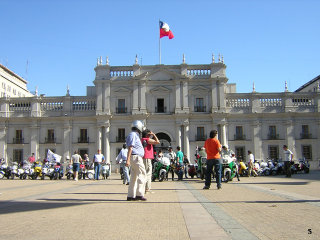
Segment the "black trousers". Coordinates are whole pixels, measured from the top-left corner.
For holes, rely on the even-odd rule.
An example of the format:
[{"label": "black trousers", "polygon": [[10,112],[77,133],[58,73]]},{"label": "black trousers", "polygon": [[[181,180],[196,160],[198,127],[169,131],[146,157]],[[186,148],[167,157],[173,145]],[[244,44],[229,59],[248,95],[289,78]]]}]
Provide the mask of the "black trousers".
[{"label": "black trousers", "polygon": [[285,172],[287,177],[291,177],[291,162],[290,161],[286,161],[284,162]]}]

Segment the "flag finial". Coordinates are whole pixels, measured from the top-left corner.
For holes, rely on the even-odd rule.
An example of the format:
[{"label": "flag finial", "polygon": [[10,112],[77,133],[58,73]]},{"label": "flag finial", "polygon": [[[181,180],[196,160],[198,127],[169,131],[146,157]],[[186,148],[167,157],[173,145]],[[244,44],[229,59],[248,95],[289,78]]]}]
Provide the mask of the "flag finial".
[{"label": "flag finial", "polygon": [[185,54],[183,54],[183,64],[185,64]]},{"label": "flag finial", "polygon": [[215,60],[214,53],[212,53],[212,63],[215,63]]}]

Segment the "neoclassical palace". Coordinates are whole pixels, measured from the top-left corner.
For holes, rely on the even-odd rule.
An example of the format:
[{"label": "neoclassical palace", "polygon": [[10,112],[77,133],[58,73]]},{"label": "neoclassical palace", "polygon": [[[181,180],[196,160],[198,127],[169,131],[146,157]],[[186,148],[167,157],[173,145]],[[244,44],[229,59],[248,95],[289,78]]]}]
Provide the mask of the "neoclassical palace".
[{"label": "neoclassical palace", "polygon": [[64,157],[72,155],[75,150],[79,150],[81,154],[88,153],[91,159],[99,148],[115,164],[115,158],[131,128],[132,121],[139,119],[161,139],[160,148],[181,146],[185,155],[193,162],[196,146],[202,146],[212,129],[218,129],[220,142],[234,151],[238,158],[246,159],[248,149],[253,152],[257,160],[263,160],[268,158],[279,159],[283,158],[282,146],[286,144],[294,153],[295,159],[304,158],[309,159],[313,169],[319,168],[320,152],[320,102],[319,77],[315,78],[294,92],[290,92],[284,87],[284,92],[268,93],[261,93],[253,91],[248,93],[236,93],[236,84],[229,83],[226,74],[226,66],[221,58],[216,63],[213,57],[211,64],[187,65],[184,60],[181,65],[139,65],[137,60],[132,66],[110,66],[108,58],[105,65],[99,58],[95,70],[94,86],[87,86],[87,96],[71,96],[67,90],[66,96],[56,97],[36,96],[15,98],[6,96],[0,98],[0,155],[11,161],[21,161],[33,153],[39,158],[44,158],[48,148]]}]

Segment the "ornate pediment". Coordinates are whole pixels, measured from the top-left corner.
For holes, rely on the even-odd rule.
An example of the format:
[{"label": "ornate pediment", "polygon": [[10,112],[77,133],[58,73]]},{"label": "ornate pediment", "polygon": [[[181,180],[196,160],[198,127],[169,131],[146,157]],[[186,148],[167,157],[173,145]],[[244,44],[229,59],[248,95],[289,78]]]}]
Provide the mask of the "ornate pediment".
[{"label": "ornate pediment", "polygon": [[160,69],[156,69],[146,72],[143,73],[134,77],[134,79],[140,80],[159,81],[170,81],[178,79],[184,79],[188,77],[177,73],[163,68],[158,68]]},{"label": "ornate pediment", "polygon": [[122,93],[127,92],[125,93],[131,92],[131,90],[127,88],[123,87],[118,87],[120,88],[116,88],[113,92],[118,93]]},{"label": "ornate pediment", "polygon": [[169,93],[171,90],[167,88],[162,86],[158,86],[158,87],[153,88],[149,91],[154,94],[157,93]]},{"label": "ornate pediment", "polygon": [[210,89],[207,88],[203,86],[197,86],[189,90],[190,94],[207,94]]}]

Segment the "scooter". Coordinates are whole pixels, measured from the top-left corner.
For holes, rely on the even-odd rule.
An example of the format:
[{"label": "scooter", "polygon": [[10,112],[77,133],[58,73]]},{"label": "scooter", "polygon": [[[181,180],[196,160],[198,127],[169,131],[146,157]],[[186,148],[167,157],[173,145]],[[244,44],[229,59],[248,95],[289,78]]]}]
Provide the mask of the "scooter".
[{"label": "scooter", "polygon": [[18,163],[17,162],[13,162],[11,168],[10,166],[11,170],[11,179],[14,179],[15,177],[19,177],[18,172]]},{"label": "scooter", "polygon": [[7,164],[6,163],[4,159],[1,159],[0,162],[1,166],[0,164],[0,179],[3,179],[5,176],[8,180],[9,179],[11,175],[11,171]]},{"label": "scooter", "polygon": [[170,161],[168,157],[161,157],[156,160],[159,160],[154,163],[154,164],[152,176],[152,181],[154,181],[157,179],[159,179],[159,182],[161,182],[165,179],[167,179],[167,173],[169,172],[170,166]]},{"label": "scooter", "polygon": [[72,177],[74,179],[73,167],[72,164],[69,164],[66,168],[66,175],[68,180],[70,180]]},{"label": "scooter", "polygon": [[35,162],[34,163],[34,169],[32,177],[33,180],[36,180],[37,178],[42,176],[42,166],[41,162],[37,161]]},{"label": "scooter", "polygon": [[197,167],[198,167],[197,163],[193,164],[189,164],[188,167],[188,175],[192,178],[194,178],[194,176],[197,176]]},{"label": "scooter", "polygon": [[41,180],[44,180],[45,178],[45,176],[47,176],[52,180],[53,177],[53,173],[54,169],[52,165],[52,163],[51,165],[48,161],[44,161],[46,162],[42,165],[42,169]]},{"label": "scooter", "polygon": [[310,166],[309,162],[305,160],[305,158],[303,159],[299,159],[299,163],[295,163],[293,164],[295,169],[294,168],[294,173],[302,172],[307,173],[309,173],[310,169]]},{"label": "scooter", "polygon": [[62,179],[63,175],[63,168],[59,162],[55,164],[54,167],[53,178],[54,180],[61,179]]},{"label": "scooter", "polygon": [[110,175],[110,164],[108,163],[104,163],[102,166],[102,175],[103,179],[107,179]]},{"label": "scooter", "polygon": [[[237,174],[237,168],[235,163],[231,157],[227,156],[225,156],[225,157],[222,162],[223,162],[222,165],[223,175],[225,182],[232,181],[232,180]],[[240,180],[238,177],[238,181]]]}]

